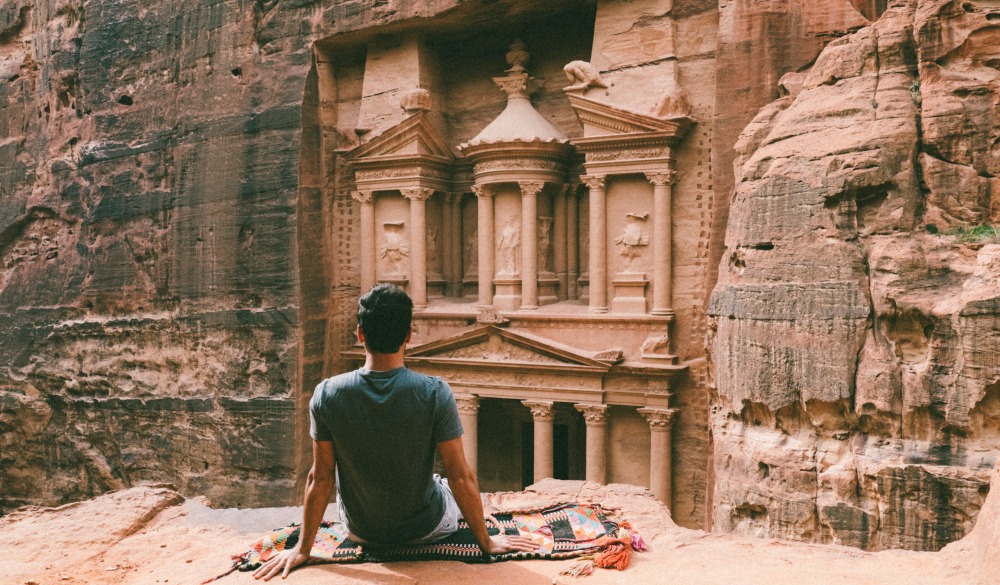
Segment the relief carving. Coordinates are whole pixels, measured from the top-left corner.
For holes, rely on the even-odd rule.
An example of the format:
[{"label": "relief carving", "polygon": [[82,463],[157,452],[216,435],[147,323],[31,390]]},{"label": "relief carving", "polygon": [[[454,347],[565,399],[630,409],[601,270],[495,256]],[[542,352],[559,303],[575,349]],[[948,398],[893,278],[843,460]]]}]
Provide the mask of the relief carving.
[{"label": "relief carving", "polygon": [[412,114],[421,111],[431,110],[431,95],[429,91],[425,89],[419,88],[407,92],[401,97],[400,106],[406,114]]},{"label": "relief carving", "polygon": [[644,341],[640,348],[640,353],[641,357],[666,357],[669,353],[670,340],[669,333],[662,333],[649,336]]},{"label": "relief carving", "polygon": [[520,227],[515,220],[511,220],[504,226],[497,244],[497,249],[499,253],[497,271],[497,275],[514,276],[519,275],[519,265],[521,238]]},{"label": "relief carving", "polygon": [[549,217],[537,217],[537,266],[540,271],[545,272],[551,272],[550,254],[552,239],[552,232],[553,218]]},{"label": "relief carving", "polygon": [[464,252],[463,259],[465,265],[464,276],[465,279],[472,279],[478,274],[478,231],[474,229],[466,234],[464,239],[463,252]]},{"label": "relief carving", "polygon": [[623,273],[633,273],[632,264],[635,258],[641,255],[641,248],[649,245],[649,237],[643,232],[642,228],[648,216],[648,213],[628,213],[626,217],[627,222],[623,229],[623,231],[613,242],[621,247],[619,254],[627,259]]},{"label": "relief carving", "polygon": [[383,233],[382,244],[379,249],[379,255],[382,261],[383,272],[387,275],[400,276],[404,275],[404,260],[410,255],[404,228],[405,222],[400,221],[383,223]]}]

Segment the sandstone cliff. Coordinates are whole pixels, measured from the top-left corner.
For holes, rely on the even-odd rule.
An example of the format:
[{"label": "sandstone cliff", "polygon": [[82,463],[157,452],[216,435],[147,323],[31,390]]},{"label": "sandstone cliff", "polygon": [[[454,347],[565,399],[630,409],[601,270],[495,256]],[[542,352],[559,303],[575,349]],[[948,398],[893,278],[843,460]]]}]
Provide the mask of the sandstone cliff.
[{"label": "sandstone cliff", "polygon": [[999,10],[989,2],[895,1],[876,23],[828,44],[809,70],[782,78],[785,96],[763,108],[737,142],[737,178],[718,284],[710,302],[710,341],[716,390],[712,419],[716,481],[714,522],[720,530],[853,545],[874,551],[889,548],[936,549],[968,532],[985,498],[1000,439],[1000,296],[1000,243],[970,241],[965,229],[998,222],[1000,59]]}]

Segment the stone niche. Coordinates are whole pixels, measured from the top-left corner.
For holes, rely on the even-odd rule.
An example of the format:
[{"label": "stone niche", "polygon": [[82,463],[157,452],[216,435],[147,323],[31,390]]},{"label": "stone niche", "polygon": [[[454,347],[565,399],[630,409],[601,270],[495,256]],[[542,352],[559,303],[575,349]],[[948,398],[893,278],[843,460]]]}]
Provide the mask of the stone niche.
[{"label": "stone niche", "polygon": [[[668,505],[673,499],[672,424],[679,410],[671,399],[674,387],[690,379],[689,368],[673,354],[672,201],[676,154],[693,124],[681,98],[676,66],[652,63],[664,55],[632,57],[658,79],[657,93],[644,103],[633,93],[610,87],[593,61],[594,28],[615,16],[599,5],[561,2],[514,19],[487,19],[483,13],[383,37],[374,32],[364,40],[331,38],[317,44],[320,115],[328,124],[322,159],[331,161],[325,190],[330,200],[349,202],[337,221],[350,226],[351,241],[335,240],[335,266],[347,268],[340,278],[363,291],[383,281],[406,288],[415,303],[414,334],[407,362],[420,371],[445,378],[454,389],[466,430],[467,457],[480,474],[483,490],[513,490],[547,477],[647,484]],[[339,338],[327,345],[327,362],[339,371],[358,365],[364,354],[350,336],[354,323],[333,314]],[[669,55],[669,38],[657,45]],[[616,55],[640,49],[621,46]]]}]

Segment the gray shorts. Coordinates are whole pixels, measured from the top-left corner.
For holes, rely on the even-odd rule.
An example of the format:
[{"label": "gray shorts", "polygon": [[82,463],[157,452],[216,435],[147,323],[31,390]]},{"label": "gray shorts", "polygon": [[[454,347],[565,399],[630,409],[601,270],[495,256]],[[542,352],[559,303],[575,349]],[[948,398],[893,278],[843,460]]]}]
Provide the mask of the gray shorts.
[{"label": "gray shorts", "polygon": [[[440,475],[434,474],[433,479],[441,488],[445,506],[444,515],[436,528],[426,535],[408,542],[405,544],[420,544],[432,542],[446,537],[458,531],[458,522],[462,517],[461,513],[447,479],[442,479]],[[337,507],[342,522],[347,516],[342,501],[338,495]],[[363,544],[369,544],[368,542],[352,533],[348,536],[356,542]]]}]

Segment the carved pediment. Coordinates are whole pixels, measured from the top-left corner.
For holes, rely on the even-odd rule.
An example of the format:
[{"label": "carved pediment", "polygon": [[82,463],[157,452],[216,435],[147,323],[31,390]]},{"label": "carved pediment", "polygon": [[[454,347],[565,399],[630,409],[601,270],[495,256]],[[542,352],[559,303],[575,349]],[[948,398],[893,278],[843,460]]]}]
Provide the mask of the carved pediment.
[{"label": "carved pediment", "polygon": [[399,158],[408,156],[437,158],[451,160],[455,157],[445,141],[434,127],[426,111],[420,111],[409,116],[399,123],[351,151],[347,156],[353,161],[385,157]]},{"label": "carved pediment", "polygon": [[685,135],[692,122],[687,116],[658,117],[639,113],[617,107],[568,92],[567,97],[585,129],[585,136],[654,133],[679,138]]},{"label": "carved pediment", "polygon": [[554,366],[575,369],[607,371],[609,362],[596,359],[588,352],[579,350],[536,336],[512,331],[489,325],[449,338],[417,346],[407,352],[407,358],[413,360],[423,359],[468,364],[480,364],[485,367],[511,365],[550,368]]}]

